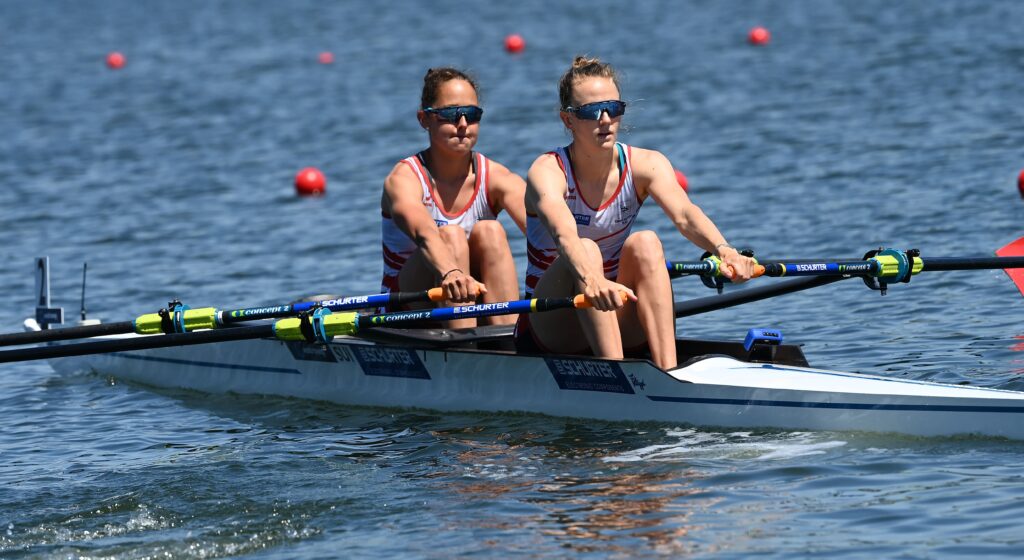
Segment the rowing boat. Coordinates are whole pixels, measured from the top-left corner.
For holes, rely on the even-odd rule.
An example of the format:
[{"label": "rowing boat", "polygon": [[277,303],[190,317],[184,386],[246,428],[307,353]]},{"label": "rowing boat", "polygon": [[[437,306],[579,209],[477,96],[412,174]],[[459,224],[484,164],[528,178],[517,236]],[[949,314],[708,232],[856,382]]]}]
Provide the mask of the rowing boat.
[{"label": "rowing boat", "polygon": [[[421,322],[585,307],[590,305],[582,295],[381,314],[335,313],[397,301],[435,301],[442,296],[436,289],[420,293],[371,295],[228,311],[211,308],[191,309],[174,300],[165,309],[124,322],[101,324],[94,320],[73,328],[45,329],[63,321],[63,310],[49,307],[48,264],[41,258],[37,273],[38,319],[25,319],[25,333],[0,334],[0,345],[45,344],[29,348],[0,351],[0,363],[47,358],[58,373],[88,371],[158,387],[323,400],[343,405],[424,409],[455,412],[521,413],[615,421],[660,422],[718,428],[889,432],[921,436],[984,435],[1024,440],[1024,392],[834,371],[811,367],[798,345],[782,344],[781,333],[754,328],[742,342],[676,339],[678,365],[665,371],[646,359],[603,359],[580,356],[520,353],[513,347],[511,326],[494,326],[469,329],[395,328]],[[1024,237],[999,251],[1009,254],[995,258],[921,259],[917,251],[882,250],[864,261],[815,264],[768,264],[761,268],[766,275],[808,275],[813,277],[675,304],[676,318],[806,289],[860,274],[872,289],[885,290],[887,281],[904,282],[922,270],[1024,269]],[[718,269],[716,262],[671,265],[682,270]],[[66,344],[77,337],[89,342]]]},{"label": "rowing boat", "polygon": [[[810,368],[799,346],[754,344],[748,349],[740,342],[677,339],[680,366],[665,371],[642,359],[609,360],[570,356],[517,354],[511,347],[511,333],[507,327],[482,327],[468,330],[424,329],[374,329],[364,335],[337,337],[329,343],[262,339],[61,358],[50,361],[57,372],[90,371],[156,387],[191,389],[204,392],[267,395],[326,401],[343,405],[429,409],[439,411],[521,413],[618,421],[652,421],[725,428],[891,432],[923,436],[982,435],[1024,439],[1024,392],[944,384]],[[128,333],[110,339],[139,337]],[[30,318],[26,328],[38,328]]]}]

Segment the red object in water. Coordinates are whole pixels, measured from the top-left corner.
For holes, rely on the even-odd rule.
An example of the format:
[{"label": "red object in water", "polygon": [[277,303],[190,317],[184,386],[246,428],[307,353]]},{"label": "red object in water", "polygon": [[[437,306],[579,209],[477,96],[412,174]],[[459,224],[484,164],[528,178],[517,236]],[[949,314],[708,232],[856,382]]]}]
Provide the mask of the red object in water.
[{"label": "red object in water", "polygon": [[332,64],[335,59],[333,53],[325,51],[320,53],[318,57],[319,63],[324,64]]},{"label": "red object in water", "polygon": [[297,194],[301,196],[319,196],[324,194],[326,189],[326,180],[324,175],[319,169],[312,167],[308,167],[299,171],[295,179],[295,186]]},{"label": "red object in water", "polygon": [[120,69],[124,67],[126,63],[126,59],[122,53],[114,51],[108,54],[106,58],[106,63],[109,68],[114,69]]},{"label": "red object in water", "polygon": [[765,45],[769,43],[770,39],[770,33],[765,27],[758,26],[751,29],[748,36],[749,42],[754,45]]},{"label": "red object in water", "polygon": [[510,53],[520,53],[524,50],[526,45],[523,37],[518,34],[510,34],[505,39],[505,49]]},{"label": "red object in water", "polygon": [[[1020,257],[1024,256],[1024,237],[1022,237],[1002,247],[996,251],[996,255],[1000,257]],[[1018,268],[1003,269],[1009,276],[1022,294],[1024,296],[1024,269]]]},{"label": "red object in water", "polygon": [[684,191],[684,192],[688,192],[688,181],[686,177],[682,172],[677,169],[675,172],[675,176],[677,181],[679,185]]},{"label": "red object in water", "polygon": [[1018,176],[1017,185],[1021,196],[1024,197],[1024,170],[1022,170]]}]

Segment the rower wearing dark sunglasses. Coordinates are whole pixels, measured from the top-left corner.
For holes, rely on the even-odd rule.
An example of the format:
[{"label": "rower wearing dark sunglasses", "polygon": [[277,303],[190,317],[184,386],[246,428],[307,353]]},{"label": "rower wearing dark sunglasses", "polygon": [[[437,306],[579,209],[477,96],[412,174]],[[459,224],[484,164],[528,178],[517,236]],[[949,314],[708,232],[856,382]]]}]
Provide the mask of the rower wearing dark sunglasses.
[{"label": "rower wearing dark sunglasses", "polygon": [[[521,230],[525,231],[524,180],[504,166],[474,151],[483,111],[480,107],[476,82],[465,73],[453,68],[429,69],[424,79],[418,122],[428,133],[430,144],[428,148],[399,162],[386,178],[381,202],[384,275],[382,282],[382,291],[418,291],[441,285],[447,300],[446,305],[514,300],[519,298],[518,280],[504,227],[495,219],[502,210],[506,211]],[[448,322],[450,327],[470,327],[476,324],[475,319]],[[492,323],[514,322],[514,316],[489,317]]]},{"label": "rower wearing dark sunglasses", "polygon": [[577,57],[559,82],[560,119],[572,136],[571,144],[540,156],[529,169],[526,196],[528,260],[526,287],[531,297],[561,297],[583,292],[594,304],[594,309],[554,311],[520,316],[516,331],[516,346],[522,351],[593,354],[604,358],[622,358],[628,352],[649,350],[651,358],[662,369],[677,366],[672,290],[661,242],[653,231],[630,231],[642,204],[651,196],[688,240],[723,259],[723,271],[735,282],[743,282],[752,276],[754,262],[731,247],[710,219],[679,188],[671,164],[660,152],[627,146],[616,141],[620,122],[628,104],[621,100],[616,72],[610,65],[595,58]]}]

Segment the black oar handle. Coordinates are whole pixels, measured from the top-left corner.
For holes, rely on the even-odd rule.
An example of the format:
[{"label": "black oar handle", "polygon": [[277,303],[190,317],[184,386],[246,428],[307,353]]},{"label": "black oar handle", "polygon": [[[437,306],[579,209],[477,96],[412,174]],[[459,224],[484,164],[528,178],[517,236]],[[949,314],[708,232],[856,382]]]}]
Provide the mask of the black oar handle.
[{"label": "black oar handle", "polygon": [[4,334],[0,335],[0,346],[8,346],[49,342],[97,336],[107,336],[134,332],[134,323],[130,321],[52,329]]},{"label": "black oar handle", "polygon": [[47,359],[103,353],[127,351],[231,341],[244,340],[274,336],[274,325],[268,324],[245,327],[238,327],[219,330],[207,330],[194,332],[156,335],[71,344],[37,347],[0,351],[0,363]]}]

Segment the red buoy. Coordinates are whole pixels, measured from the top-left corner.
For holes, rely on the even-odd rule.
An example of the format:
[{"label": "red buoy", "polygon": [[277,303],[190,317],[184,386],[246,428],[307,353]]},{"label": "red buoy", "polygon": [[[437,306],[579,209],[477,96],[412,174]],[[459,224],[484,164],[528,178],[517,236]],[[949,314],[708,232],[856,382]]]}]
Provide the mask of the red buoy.
[{"label": "red buoy", "polygon": [[758,26],[751,29],[748,36],[749,43],[753,45],[765,45],[769,43],[770,39],[770,33],[765,27]]},{"label": "red buoy", "polygon": [[505,48],[508,53],[521,53],[525,48],[525,40],[520,34],[510,34],[505,39]]},{"label": "red buoy", "polygon": [[327,65],[333,63],[335,59],[333,53],[326,51],[320,53],[318,57],[319,63]]},{"label": "red buoy", "polygon": [[1024,170],[1022,170],[1018,176],[1017,185],[1021,196],[1024,197]]},{"label": "red buoy", "polygon": [[122,53],[114,51],[108,54],[106,58],[106,62],[107,66],[111,69],[120,69],[124,67],[126,63],[126,59]]},{"label": "red buoy", "polygon": [[301,196],[319,196],[324,194],[326,189],[326,180],[324,175],[319,169],[312,167],[308,167],[299,171],[295,179],[295,186],[297,194]]},{"label": "red buoy", "polygon": [[681,171],[677,169],[675,172],[675,176],[677,181],[679,185],[684,191],[684,192],[688,192],[688,181],[685,175]]}]

